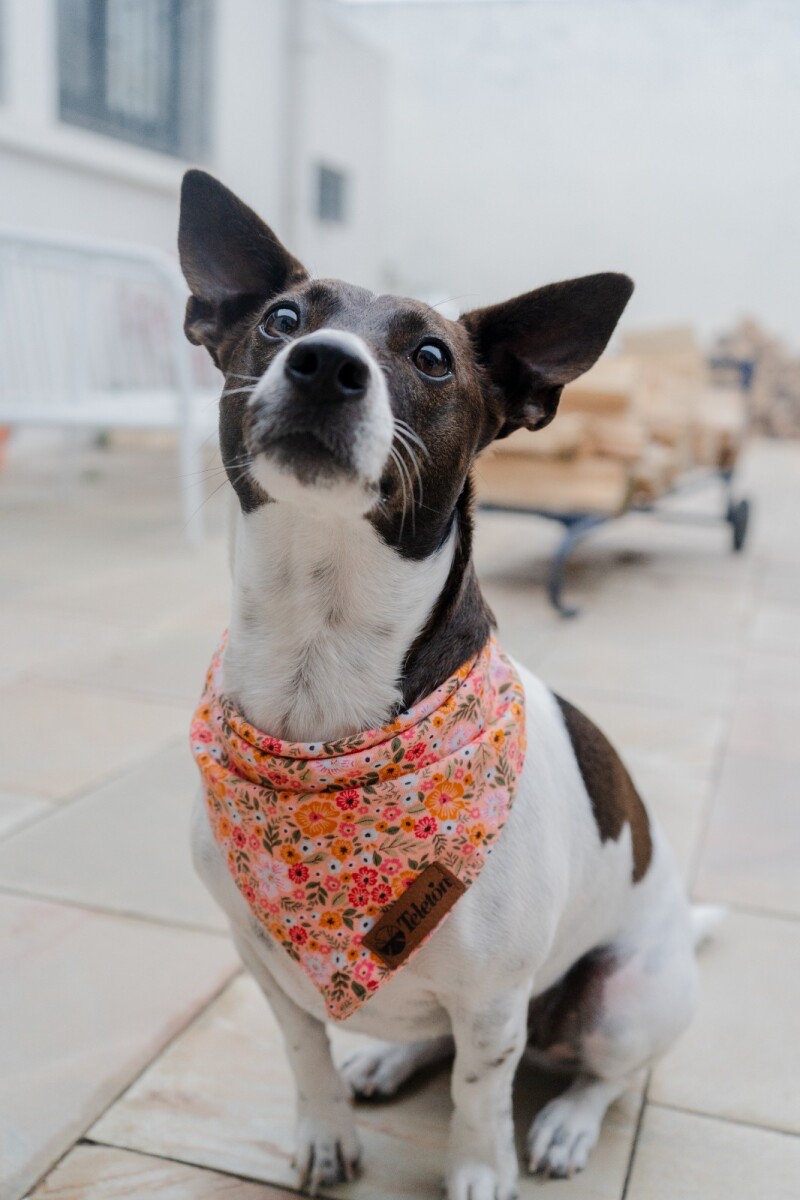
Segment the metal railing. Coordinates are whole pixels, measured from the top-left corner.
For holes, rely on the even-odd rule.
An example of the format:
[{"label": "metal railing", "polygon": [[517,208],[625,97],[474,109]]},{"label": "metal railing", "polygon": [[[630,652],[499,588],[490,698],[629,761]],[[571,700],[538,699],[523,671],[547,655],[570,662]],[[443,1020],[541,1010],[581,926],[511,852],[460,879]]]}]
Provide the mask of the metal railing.
[{"label": "metal railing", "polygon": [[182,326],[187,289],[176,262],[152,248],[0,226],[0,328],[3,332],[3,352],[0,356],[0,425],[43,425],[97,429],[172,429],[178,433],[184,518],[190,540],[202,538],[202,443],[216,427],[215,395],[220,393],[207,359],[185,341]]}]

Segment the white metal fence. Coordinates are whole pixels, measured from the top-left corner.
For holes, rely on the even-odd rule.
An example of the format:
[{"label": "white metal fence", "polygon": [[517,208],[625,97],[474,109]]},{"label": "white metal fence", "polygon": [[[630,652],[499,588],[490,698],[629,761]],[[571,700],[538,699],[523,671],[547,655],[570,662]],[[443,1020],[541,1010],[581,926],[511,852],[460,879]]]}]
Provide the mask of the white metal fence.
[{"label": "white metal fence", "polygon": [[155,249],[54,235],[0,226],[0,424],[119,429],[169,429],[178,432],[183,507],[188,537],[194,541],[202,538],[202,445],[212,436],[218,420],[215,399],[220,390],[205,355],[189,346],[181,329],[187,289],[176,262]]}]

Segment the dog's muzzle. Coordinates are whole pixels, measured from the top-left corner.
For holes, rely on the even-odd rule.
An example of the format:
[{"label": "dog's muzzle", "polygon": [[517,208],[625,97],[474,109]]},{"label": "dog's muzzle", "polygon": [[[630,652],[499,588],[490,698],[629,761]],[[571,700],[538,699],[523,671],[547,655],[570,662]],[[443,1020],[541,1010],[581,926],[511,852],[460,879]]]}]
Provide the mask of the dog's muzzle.
[{"label": "dog's muzzle", "polygon": [[[384,376],[363,340],[345,331],[326,329],[300,338],[284,347],[270,365],[249,403],[248,449],[270,475],[276,470],[290,475],[303,486],[329,485],[337,480],[352,480],[373,487],[378,483],[392,442],[393,423]],[[274,491],[275,479],[263,479],[265,486],[271,482]]]}]

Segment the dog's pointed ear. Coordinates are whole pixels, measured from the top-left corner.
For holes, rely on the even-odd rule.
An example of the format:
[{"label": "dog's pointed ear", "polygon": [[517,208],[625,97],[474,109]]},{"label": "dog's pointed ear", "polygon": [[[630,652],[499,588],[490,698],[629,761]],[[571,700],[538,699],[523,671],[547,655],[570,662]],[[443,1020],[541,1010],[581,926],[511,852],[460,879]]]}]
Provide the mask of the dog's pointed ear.
[{"label": "dog's pointed ear", "polygon": [[184,328],[188,339],[195,344],[204,345],[218,364],[221,343],[229,330],[274,295],[307,277],[305,269],[285,248],[269,227],[246,205],[212,176],[201,170],[193,169],[186,172],[182,186],[178,246],[182,270],[192,294],[187,304]]},{"label": "dog's pointed ear", "polygon": [[535,430],[547,425],[555,416],[563,387],[589,369],[601,355],[632,293],[634,283],[624,274],[603,273],[549,285],[496,305],[466,313],[460,319],[471,335],[478,361],[488,373],[496,389],[490,417],[489,439],[504,437],[522,427]]}]

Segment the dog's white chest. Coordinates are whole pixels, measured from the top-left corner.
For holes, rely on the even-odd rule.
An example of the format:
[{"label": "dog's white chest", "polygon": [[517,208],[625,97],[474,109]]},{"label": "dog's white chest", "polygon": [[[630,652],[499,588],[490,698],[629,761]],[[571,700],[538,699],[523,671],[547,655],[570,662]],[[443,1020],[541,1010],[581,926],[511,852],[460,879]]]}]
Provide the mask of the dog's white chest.
[{"label": "dog's white chest", "polygon": [[[272,503],[239,518],[234,545],[234,606],[225,661],[225,690],[255,726],[294,741],[328,741],[373,724],[376,713],[388,716],[400,697],[396,684],[409,643],[424,623],[446,579],[453,556],[450,541],[437,554],[421,562],[406,560],[385,545],[367,521],[306,519],[294,506]],[[276,547],[273,553],[264,553],[264,546]]]}]

